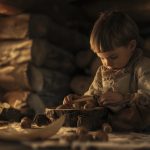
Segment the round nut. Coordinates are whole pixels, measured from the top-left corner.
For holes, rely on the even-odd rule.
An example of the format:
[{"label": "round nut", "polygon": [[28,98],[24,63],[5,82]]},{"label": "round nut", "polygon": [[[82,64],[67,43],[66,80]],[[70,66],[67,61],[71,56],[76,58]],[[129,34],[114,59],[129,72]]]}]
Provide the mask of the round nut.
[{"label": "round nut", "polygon": [[105,132],[100,130],[100,131],[95,132],[94,136],[93,134],[93,139],[96,141],[108,141],[108,134]]},{"label": "round nut", "polygon": [[83,127],[78,127],[76,131],[77,134],[80,135],[84,135],[88,134],[88,132],[87,128]]},{"label": "round nut", "polygon": [[111,133],[112,132],[112,128],[110,124],[106,123],[105,122],[102,126],[103,131],[107,133]]},{"label": "round nut", "polygon": [[22,127],[20,128],[31,128],[32,120],[31,119],[27,117],[23,117],[21,120],[20,126]]}]

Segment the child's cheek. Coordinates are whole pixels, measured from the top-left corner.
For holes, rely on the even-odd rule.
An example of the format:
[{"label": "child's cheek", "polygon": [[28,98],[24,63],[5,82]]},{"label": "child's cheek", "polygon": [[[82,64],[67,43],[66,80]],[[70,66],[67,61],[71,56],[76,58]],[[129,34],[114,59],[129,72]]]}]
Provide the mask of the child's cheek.
[{"label": "child's cheek", "polygon": [[101,59],[102,65],[105,66],[104,60]]}]

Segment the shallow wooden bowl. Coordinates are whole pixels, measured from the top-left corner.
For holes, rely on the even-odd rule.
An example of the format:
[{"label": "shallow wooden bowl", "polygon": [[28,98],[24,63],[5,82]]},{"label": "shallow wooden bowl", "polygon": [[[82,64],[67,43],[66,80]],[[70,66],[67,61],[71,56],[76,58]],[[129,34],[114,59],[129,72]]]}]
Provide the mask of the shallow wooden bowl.
[{"label": "shallow wooden bowl", "polygon": [[66,116],[66,118],[64,126],[71,127],[76,127],[81,126],[85,127],[90,130],[95,130],[100,129],[102,125],[105,121],[107,118],[107,110],[105,108],[101,107],[95,107],[97,108],[89,109],[85,109],[87,110],[81,109],[48,109],[48,107],[45,111],[47,117],[54,120],[65,114]]}]

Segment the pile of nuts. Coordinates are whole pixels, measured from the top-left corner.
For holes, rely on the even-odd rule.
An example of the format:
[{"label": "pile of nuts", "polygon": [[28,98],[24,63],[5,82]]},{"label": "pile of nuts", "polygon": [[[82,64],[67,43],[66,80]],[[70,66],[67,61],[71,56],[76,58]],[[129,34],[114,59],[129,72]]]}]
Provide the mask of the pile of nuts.
[{"label": "pile of nuts", "polygon": [[20,124],[21,128],[28,129],[26,128],[31,128],[33,123],[37,125],[38,126],[49,125],[52,121],[44,114],[39,114],[36,116],[35,117],[33,121],[28,117],[23,117],[21,120]]},{"label": "pile of nuts", "polygon": [[62,137],[63,140],[65,140],[65,142],[72,143],[70,142],[76,141],[83,142],[92,141],[103,142],[107,142],[109,139],[108,134],[105,132],[101,130],[96,131],[94,132],[90,132],[84,127],[78,127],[75,133],[69,136],[67,135]]}]

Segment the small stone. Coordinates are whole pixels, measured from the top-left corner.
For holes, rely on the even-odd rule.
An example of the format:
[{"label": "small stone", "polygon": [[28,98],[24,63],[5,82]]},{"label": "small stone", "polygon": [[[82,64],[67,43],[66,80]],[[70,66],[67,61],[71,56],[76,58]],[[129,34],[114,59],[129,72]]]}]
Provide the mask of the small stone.
[{"label": "small stone", "polygon": [[31,119],[27,117],[23,117],[21,120],[20,126],[22,126],[20,127],[25,129],[26,128],[31,128],[32,120]]}]

